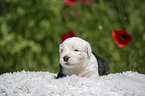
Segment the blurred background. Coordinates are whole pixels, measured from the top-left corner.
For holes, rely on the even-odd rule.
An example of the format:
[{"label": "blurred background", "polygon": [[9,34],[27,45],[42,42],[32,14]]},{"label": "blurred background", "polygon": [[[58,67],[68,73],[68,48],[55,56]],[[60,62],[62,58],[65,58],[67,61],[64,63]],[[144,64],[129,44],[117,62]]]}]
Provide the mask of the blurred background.
[{"label": "blurred background", "polygon": [[[81,0],[70,0],[76,2],[73,6],[66,3],[62,0],[0,0],[0,74],[4,73],[24,70],[28,71],[47,71],[55,73],[59,71],[59,50],[58,52],[59,45],[62,41],[61,38],[62,34],[64,34],[68,32],[72,29],[78,36],[86,40],[91,44],[93,52],[106,59],[110,66],[110,71],[111,73],[127,71],[130,70],[139,72],[145,74],[145,11],[145,4],[144,0],[89,0],[89,3],[82,2]],[[112,30],[126,30],[132,35],[133,39],[127,46],[122,48],[118,47],[114,40],[112,36]]]}]

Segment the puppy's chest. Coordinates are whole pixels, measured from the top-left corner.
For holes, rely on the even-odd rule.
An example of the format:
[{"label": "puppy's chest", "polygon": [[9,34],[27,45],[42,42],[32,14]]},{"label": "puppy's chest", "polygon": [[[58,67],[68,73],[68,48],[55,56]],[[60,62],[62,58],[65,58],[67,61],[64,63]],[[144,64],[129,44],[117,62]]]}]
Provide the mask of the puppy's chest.
[{"label": "puppy's chest", "polygon": [[63,68],[63,69],[62,73],[68,75],[73,75],[76,74],[74,75],[79,75],[81,71],[80,70],[82,69],[74,68]]}]

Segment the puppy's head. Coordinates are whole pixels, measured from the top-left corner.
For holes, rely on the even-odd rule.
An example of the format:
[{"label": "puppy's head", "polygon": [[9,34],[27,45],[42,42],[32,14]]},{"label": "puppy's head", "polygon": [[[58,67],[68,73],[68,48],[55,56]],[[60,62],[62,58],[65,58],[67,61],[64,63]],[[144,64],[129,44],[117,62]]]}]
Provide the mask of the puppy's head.
[{"label": "puppy's head", "polygon": [[92,52],[90,44],[86,41],[80,38],[76,37],[71,37],[73,38],[69,38],[65,40],[61,45],[60,43],[59,49],[60,59],[60,63],[63,67],[67,67],[67,68],[71,67],[75,67],[84,66],[81,64],[87,63],[87,62],[90,57]]}]

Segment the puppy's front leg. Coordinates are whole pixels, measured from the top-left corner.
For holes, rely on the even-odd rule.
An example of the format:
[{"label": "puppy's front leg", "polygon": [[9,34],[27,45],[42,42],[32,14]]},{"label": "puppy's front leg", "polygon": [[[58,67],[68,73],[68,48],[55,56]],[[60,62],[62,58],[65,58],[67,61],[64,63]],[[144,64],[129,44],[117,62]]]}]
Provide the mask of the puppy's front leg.
[{"label": "puppy's front leg", "polygon": [[59,70],[60,70],[58,74],[57,75],[56,79],[61,78],[66,76],[66,75],[62,73],[63,69],[64,68],[60,65],[62,64],[59,64]]}]

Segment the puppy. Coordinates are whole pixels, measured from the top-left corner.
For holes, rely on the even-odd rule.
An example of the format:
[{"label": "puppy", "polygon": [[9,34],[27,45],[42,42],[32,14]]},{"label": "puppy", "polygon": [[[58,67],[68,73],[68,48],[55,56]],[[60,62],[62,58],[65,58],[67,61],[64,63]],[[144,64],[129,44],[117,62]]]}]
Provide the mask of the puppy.
[{"label": "puppy", "polygon": [[66,77],[64,76],[69,75],[76,75],[82,77],[96,77],[104,75],[107,75],[109,72],[109,66],[107,62],[102,58],[97,55],[96,55],[93,53],[92,52],[90,44],[86,41],[80,38],[76,37],[72,37],[67,39],[61,44],[60,44],[59,48],[60,60],[60,65],[59,63],[60,68],[60,72],[58,73],[56,78]]}]

